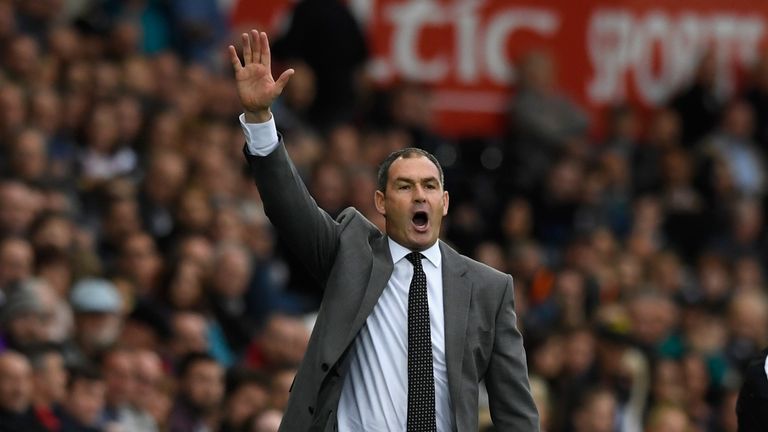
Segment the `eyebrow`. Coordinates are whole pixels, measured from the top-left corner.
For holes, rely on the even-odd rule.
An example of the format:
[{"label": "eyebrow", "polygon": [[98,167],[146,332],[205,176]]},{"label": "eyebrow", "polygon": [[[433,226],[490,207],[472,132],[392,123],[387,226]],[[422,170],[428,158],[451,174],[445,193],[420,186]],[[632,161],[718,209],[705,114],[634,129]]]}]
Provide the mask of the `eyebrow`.
[{"label": "eyebrow", "polygon": [[431,177],[426,177],[416,181],[410,178],[400,177],[395,178],[394,181],[395,183],[400,182],[411,184],[418,183],[416,182],[422,183],[437,182],[439,185],[439,182],[437,178],[433,176]]}]

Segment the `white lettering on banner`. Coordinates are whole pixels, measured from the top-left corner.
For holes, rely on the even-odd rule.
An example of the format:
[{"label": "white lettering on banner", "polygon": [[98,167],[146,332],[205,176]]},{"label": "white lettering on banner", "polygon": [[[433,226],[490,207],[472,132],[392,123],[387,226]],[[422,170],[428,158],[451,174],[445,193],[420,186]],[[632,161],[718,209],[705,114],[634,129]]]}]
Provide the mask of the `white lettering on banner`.
[{"label": "white lettering on banner", "polygon": [[475,10],[480,3],[476,1],[469,1],[459,4],[458,9],[456,36],[457,54],[456,56],[459,81],[473,83],[478,77],[479,73],[478,66],[480,62],[478,58],[479,51],[477,46],[477,42],[475,38],[480,28],[480,21]]},{"label": "white lettering on banner", "polygon": [[[633,40],[634,46],[631,52],[634,52],[634,67],[635,77],[638,87],[642,89],[646,99],[653,101],[660,101],[667,95],[667,83],[674,82],[675,67],[661,68],[660,73],[654,73],[654,49],[663,46],[665,39],[670,31],[670,22],[664,12],[652,11],[638,25],[644,30],[635,34]],[[661,49],[661,64],[666,65],[674,65],[674,59],[670,58],[673,51],[669,49]]]},{"label": "white lettering on banner", "polygon": [[[514,68],[506,50],[513,33],[524,31],[551,38],[559,29],[560,19],[557,12],[540,8],[508,8],[487,18],[480,13],[487,0],[467,0],[446,4],[433,0],[418,0],[386,6],[384,16],[392,26],[391,59],[377,58],[372,61],[371,71],[377,79],[386,80],[395,75],[432,83],[454,77],[461,83],[474,84],[485,76],[497,84],[506,85],[513,80]],[[436,53],[430,58],[424,58],[419,52],[421,33],[427,27],[452,27],[455,41],[448,51]]]},{"label": "white lettering on banner", "polygon": [[511,34],[518,30],[529,30],[541,35],[550,36],[559,28],[559,21],[555,14],[547,11],[534,9],[514,9],[494,16],[487,28],[485,43],[485,55],[490,76],[498,83],[504,83],[514,79],[512,62],[507,58],[506,43]]},{"label": "white lettering on banner", "polygon": [[442,24],[445,20],[445,11],[434,0],[407,2],[401,6],[391,7],[388,16],[392,21],[394,26],[393,35],[393,59],[398,72],[408,79],[419,78],[429,82],[439,81],[445,77],[449,69],[448,60],[443,56],[439,56],[430,60],[421,59],[418,53],[418,40],[422,28],[431,25]]},{"label": "white lettering on banner", "polygon": [[352,13],[359,23],[361,23],[363,27],[367,26],[369,24],[374,12],[375,5],[374,0],[348,0],[348,5]]},{"label": "white lettering on banner", "polygon": [[[625,100],[630,84],[630,76],[642,102],[649,104],[664,103],[681,84],[688,80],[696,68],[698,60],[705,50],[712,48],[716,64],[716,83],[718,91],[725,95],[732,93],[735,86],[734,64],[749,67],[757,57],[760,42],[765,35],[765,25],[760,16],[734,13],[700,14],[689,13],[671,14],[665,11],[653,10],[642,14],[620,9],[600,9],[593,14],[588,24],[586,43],[588,53],[594,73],[587,83],[586,91],[588,100],[593,103],[602,104]],[[659,51],[658,64],[653,54]]]},{"label": "white lettering on banner", "polygon": [[613,99],[624,99],[626,87],[623,82],[624,71],[631,59],[630,46],[629,42],[632,19],[630,12],[626,11],[604,11],[591,20],[587,34],[587,48],[594,72],[593,80],[588,84],[587,93],[591,99],[601,101],[609,101]]}]

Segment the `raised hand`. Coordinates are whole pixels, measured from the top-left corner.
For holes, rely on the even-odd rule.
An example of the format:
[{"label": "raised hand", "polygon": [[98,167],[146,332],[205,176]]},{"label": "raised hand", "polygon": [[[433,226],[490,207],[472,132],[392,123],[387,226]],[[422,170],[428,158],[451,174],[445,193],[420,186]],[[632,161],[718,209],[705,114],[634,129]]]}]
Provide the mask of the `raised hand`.
[{"label": "raised hand", "polygon": [[269,42],[266,33],[252,30],[248,33],[242,33],[244,65],[242,64],[234,46],[228,46],[235,75],[239,98],[244,108],[247,122],[267,122],[271,116],[270,107],[273,102],[281,93],[295,71],[291,69],[285,70],[275,82],[271,70],[271,56]]}]

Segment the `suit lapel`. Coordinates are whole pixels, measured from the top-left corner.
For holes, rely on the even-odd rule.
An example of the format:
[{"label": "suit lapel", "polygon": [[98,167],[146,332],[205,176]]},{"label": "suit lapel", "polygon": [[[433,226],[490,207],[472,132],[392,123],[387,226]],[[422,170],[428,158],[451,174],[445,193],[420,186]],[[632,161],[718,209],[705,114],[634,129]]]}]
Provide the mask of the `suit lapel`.
[{"label": "suit lapel", "polygon": [[[449,389],[452,401],[461,400],[461,388],[460,390],[462,363],[469,309],[472,291],[471,281],[466,277],[467,267],[457,252],[441,241],[440,245],[442,257],[443,292],[444,300],[445,328],[445,346],[447,370]],[[457,425],[455,417],[453,423]],[[457,410],[454,408],[454,417]]]},{"label": "suit lapel", "polygon": [[349,333],[343,345],[345,347],[349,345],[364,323],[367,318],[371,313],[389,280],[392,274],[394,265],[393,265],[388,243],[386,236],[381,236],[372,242],[373,261],[370,278],[357,314],[351,324]]}]

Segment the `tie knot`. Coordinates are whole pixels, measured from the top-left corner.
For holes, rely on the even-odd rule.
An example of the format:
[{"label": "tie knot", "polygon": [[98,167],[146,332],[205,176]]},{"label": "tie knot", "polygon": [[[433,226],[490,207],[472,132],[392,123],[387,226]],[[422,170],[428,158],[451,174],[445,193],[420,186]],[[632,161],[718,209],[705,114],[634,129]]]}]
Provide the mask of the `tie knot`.
[{"label": "tie knot", "polygon": [[411,264],[415,267],[421,267],[421,260],[424,256],[420,253],[418,252],[412,252],[405,256]]}]

